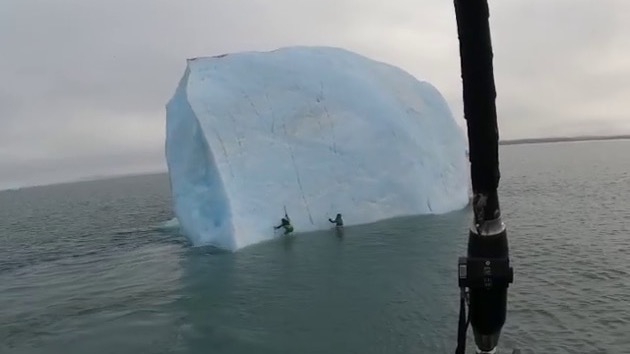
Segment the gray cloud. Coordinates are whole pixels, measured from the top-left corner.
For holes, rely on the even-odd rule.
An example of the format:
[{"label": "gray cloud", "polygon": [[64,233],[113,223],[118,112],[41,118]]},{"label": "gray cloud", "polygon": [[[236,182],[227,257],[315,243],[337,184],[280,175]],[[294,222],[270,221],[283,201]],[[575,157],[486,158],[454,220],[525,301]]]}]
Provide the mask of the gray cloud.
[{"label": "gray cloud", "polygon": [[499,96],[497,104],[502,115],[502,132],[521,137],[541,135],[609,134],[628,127],[626,123],[628,106],[619,98],[630,90],[630,66],[626,64],[630,49],[626,44],[630,28],[624,19],[630,14],[630,4],[619,1],[560,0],[551,2],[536,0],[507,3],[497,3],[492,22],[494,26],[496,75]]},{"label": "gray cloud", "polygon": [[[389,3],[379,0],[247,0],[218,1],[214,0],[112,0],[108,1],[64,0],[5,0],[0,5],[0,126],[0,184],[37,183],[94,174],[164,168],[164,105],[172,93],[183,71],[186,58],[246,50],[269,50],[288,45],[325,45],[340,46],[401,67],[421,79],[429,81],[441,90],[457,116],[462,114],[458,48],[452,0],[405,0]],[[627,114],[630,105],[625,98],[630,94],[629,26],[630,4],[624,0],[514,0],[490,2],[501,135],[505,138],[591,133],[630,132]]]}]

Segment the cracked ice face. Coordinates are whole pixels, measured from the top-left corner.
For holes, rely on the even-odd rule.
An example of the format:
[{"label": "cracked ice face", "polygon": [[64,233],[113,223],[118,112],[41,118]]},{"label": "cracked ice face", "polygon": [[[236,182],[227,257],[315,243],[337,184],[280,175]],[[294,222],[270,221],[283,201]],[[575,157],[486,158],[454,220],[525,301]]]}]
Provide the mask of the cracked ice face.
[{"label": "cracked ice face", "polygon": [[347,225],[366,223],[396,216],[445,212],[464,207],[468,201],[468,165],[464,153],[466,140],[440,93],[428,83],[420,82],[400,69],[343,50],[331,48],[295,47],[264,53],[236,53],[220,58],[199,58],[190,62],[187,71],[167,108],[167,153],[176,213],[186,233],[195,244],[211,244],[232,250],[274,237],[273,228],[286,210],[297,233],[330,227],[329,215],[343,214]]}]

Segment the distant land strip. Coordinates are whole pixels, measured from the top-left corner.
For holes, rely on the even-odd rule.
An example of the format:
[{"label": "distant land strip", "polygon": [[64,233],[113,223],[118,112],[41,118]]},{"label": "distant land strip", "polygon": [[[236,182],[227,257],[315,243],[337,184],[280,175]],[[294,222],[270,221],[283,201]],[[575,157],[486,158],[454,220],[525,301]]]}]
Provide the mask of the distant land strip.
[{"label": "distant land strip", "polygon": [[516,139],[510,140],[502,140],[498,143],[501,145],[513,145],[524,144],[547,143],[567,142],[588,141],[611,140],[623,140],[630,139],[630,135],[613,135],[611,136],[587,136],[565,137],[559,137],[537,138]]}]

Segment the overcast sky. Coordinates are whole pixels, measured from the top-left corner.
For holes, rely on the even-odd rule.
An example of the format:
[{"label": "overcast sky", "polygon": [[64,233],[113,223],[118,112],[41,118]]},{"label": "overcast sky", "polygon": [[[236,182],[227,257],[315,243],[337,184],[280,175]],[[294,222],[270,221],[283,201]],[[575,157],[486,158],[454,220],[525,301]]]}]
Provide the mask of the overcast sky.
[{"label": "overcast sky", "polygon": [[[339,46],[398,66],[436,86],[448,100],[455,115],[461,119],[462,113],[459,57],[453,4],[451,0],[59,0],[0,0],[0,187],[59,181],[87,176],[165,170],[164,153],[165,106],[183,72],[186,58],[247,50],[268,50],[291,45],[320,45]],[[490,0],[498,114],[502,139],[583,134],[630,133],[630,0]]]}]

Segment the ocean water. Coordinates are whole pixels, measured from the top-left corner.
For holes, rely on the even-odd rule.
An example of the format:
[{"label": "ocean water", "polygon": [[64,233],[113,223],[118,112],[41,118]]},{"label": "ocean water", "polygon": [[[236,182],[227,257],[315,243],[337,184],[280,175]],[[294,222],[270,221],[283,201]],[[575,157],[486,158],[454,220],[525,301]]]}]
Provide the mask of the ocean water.
[{"label": "ocean water", "polygon": [[[166,223],[172,216],[167,175],[152,175],[40,187],[0,193],[0,353],[443,353],[454,353],[458,316],[457,258],[465,252],[470,209],[437,216],[408,217],[345,229],[342,236],[331,230],[284,237],[249,247],[233,254],[206,247],[193,248],[177,230]],[[516,280],[509,291],[508,316],[501,340],[504,351],[517,346],[525,353],[630,353],[630,154],[630,140],[507,146],[501,146],[501,203],[508,229]]]}]

